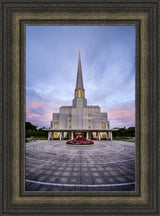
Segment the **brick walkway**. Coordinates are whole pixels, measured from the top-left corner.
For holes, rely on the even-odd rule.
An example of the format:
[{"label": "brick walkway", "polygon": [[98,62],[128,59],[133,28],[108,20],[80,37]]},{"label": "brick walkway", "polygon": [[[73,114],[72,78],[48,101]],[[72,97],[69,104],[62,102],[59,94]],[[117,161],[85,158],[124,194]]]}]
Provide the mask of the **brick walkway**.
[{"label": "brick walkway", "polygon": [[66,141],[37,141],[26,143],[26,191],[114,191],[120,191],[135,190],[135,144],[130,142],[116,141],[95,141],[94,145],[86,146],[78,146],[66,145]]}]

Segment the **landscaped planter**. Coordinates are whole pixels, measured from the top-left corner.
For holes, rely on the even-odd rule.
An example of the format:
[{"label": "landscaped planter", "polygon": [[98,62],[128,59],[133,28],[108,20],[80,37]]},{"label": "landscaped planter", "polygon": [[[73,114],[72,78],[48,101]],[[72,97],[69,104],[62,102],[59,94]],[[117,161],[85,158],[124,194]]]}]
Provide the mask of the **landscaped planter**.
[{"label": "landscaped planter", "polygon": [[84,138],[80,137],[75,138],[77,139],[70,140],[66,142],[66,144],[79,145],[90,145],[95,143],[91,140],[88,140]]}]

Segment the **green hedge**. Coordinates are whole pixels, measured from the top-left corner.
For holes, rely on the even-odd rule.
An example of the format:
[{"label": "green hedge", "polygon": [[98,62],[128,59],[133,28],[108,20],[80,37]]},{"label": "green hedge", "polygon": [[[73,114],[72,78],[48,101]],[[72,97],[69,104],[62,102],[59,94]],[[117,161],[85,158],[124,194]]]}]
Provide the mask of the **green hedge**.
[{"label": "green hedge", "polygon": [[127,130],[124,126],[124,128],[119,128],[119,130],[115,131],[113,131],[113,137],[135,137],[135,127],[129,127]]},{"label": "green hedge", "polygon": [[25,125],[25,138],[30,138],[31,136],[44,137],[48,137],[48,132],[46,131],[41,130],[45,128],[43,128],[37,129],[37,126],[33,125],[29,122],[26,122]]}]

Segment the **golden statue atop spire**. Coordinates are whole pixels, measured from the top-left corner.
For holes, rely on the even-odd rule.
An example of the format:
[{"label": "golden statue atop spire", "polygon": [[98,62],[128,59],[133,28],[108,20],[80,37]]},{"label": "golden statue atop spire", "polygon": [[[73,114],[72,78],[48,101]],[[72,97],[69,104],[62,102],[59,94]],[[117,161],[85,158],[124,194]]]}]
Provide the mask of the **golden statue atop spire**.
[{"label": "golden statue atop spire", "polygon": [[80,55],[80,49],[78,47],[79,53]]}]

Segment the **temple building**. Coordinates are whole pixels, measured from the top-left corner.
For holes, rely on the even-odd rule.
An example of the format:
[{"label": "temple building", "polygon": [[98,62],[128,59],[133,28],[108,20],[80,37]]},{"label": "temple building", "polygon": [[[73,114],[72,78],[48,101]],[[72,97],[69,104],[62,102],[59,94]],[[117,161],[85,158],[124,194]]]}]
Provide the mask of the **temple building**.
[{"label": "temple building", "polygon": [[85,91],[83,83],[82,69],[81,64],[80,49],[79,51],[78,68],[77,73],[77,77],[76,86],[74,94],[74,98],[72,101],[72,106],[64,106],[60,107],[59,112],[60,113],[53,113],[52,118],[50,129],[48,129],[48,140],[57,139],[72,139],[76,137],[77,136],[82,136],[88,139],[105,139],[112,140],[112,133],[113,129],[110,129],[110,123],[108,120],[108,116],[106,112],[101,112],[100,107],[98,106],[88,106],[87,104],[87,100],[85,97]]}]

